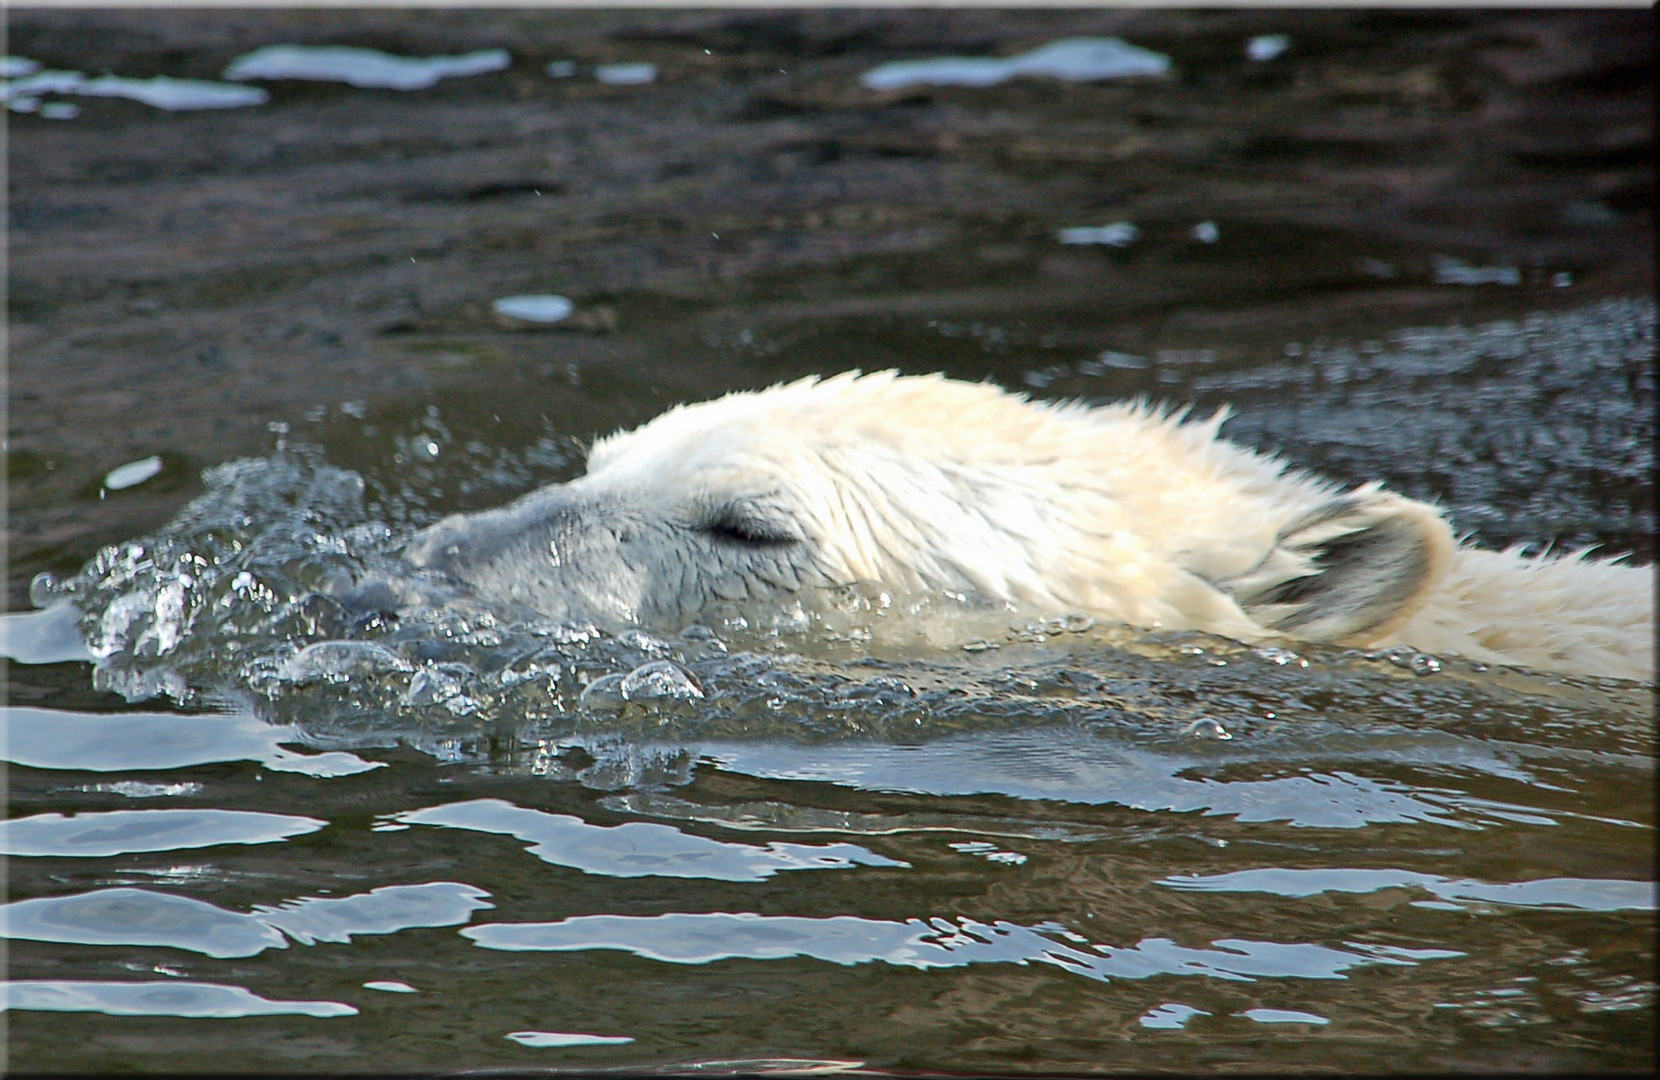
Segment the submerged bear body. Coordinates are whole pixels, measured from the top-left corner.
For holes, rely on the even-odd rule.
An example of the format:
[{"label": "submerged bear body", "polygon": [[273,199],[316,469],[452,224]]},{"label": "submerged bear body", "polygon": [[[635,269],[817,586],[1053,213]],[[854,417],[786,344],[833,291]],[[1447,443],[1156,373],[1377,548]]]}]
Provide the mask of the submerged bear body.
[{"label": "submerged bear body", "polygon": [[532,493],[502,509],[445,519],[417,536],[407,551],[412,562],[445,573],[478,593],[552,616],[674,628],[719,605],[785,601],[837,586],[869,581],[897,593],[968,593],[1037,614],[1083,613],[1137,627],[1202,630],[1250,642],[1275,636],[1365,646],[1401,643],[1484,661],[1623,678],[1652,678],[1653,570],[1585,559],[1538,559],[1460,546],[1435,508],[1370,485],[1346,491],[1217,437],[1222,415],[1194,422],[1141,405],[1043,404],[982,384],[883,373],[817,378],[672,409],[641,427],[597,442],[583,477]]}]

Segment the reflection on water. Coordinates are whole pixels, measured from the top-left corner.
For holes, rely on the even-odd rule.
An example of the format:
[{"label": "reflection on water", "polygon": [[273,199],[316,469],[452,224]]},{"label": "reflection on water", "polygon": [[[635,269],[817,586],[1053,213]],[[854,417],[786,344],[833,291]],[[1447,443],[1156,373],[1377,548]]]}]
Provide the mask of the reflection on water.
[{"label": "reflection on water", "polygon": [[392,89],[408,91],[430,88],[443,78],[471,76],[502,70],[510,66],[511,58],[506,49],[490,49],[454,56],[415,57],[391,55],[374,49],[339,46],[272,45],[238,56],[224,71],[226,80],[280,80],[289,79],[343,82],[356,87]]},{"label": "reflection on water", "polygon": [[236,810],[130,810],[84,813],[69,818],[57,813],[0,821],[0,855],[94,857],[225,844],[255,844],[277,842],[325,827],[326,821]]},{"label": "reflection on water", "polygon": [[449,926],[467,922],[475,910],[492,907],[482,890],[446,881],[420,885],[386,886],[355,896],[293,900],[274,905],[258,905],[248,914],[228,911],[198,900],[129,887],[105,889],[86,894],[19,901],[3,906],[5,936],[16,939],[99,945],[160,945],[222,958],[253,956],[269,948],[287,949],[290,939],[304,946],[320,942],[349,943],[354,936],[389,934],[416,927]]},{"label": "reflection on water", "polygon": [[574,816],[553,814],[517,807],[500,800],[478,800],[395,814],[395,822],[506,834],[532,843],[528,850],[546,862],[612,877],[663,876],[739,881],[762,880],[781,870],[850,868],[857,865],[906,867],[904,863],[889,859],[852,844],[806,845],[776,841],[764,847],[706,839],[667,825],[635,822],[609,827],[591,825]]},{"label": "reflection on water", "polygon": [[[263,89],[225,83],[157,76],[145,80],[108,74],[91,78],[78,71],[39,70],[0,83],[0,98],[12,112],[31,112],[38,109],[51,119],[51,105],[42,106],[40,99],[47,94],[123,98],[168,111],[236,108],[261,105],[269,100],[269,94]],[[76,113],[63,113],[60,118],[72,118]]]},{"label": "reflection on water", "polygon": [[9,762],[36,768],[104,772],[178,768],[214,762],[257,761],[272,770],[315,776],[345,775],[384,767],[383,763],[368,761],[347,752],[302,753],[284,748],[281,743],[305,741],[301,731],[268,724],[248,714],[229,715],[135,712],[103,715],[15,706],[0,712],[0,739]]},{"label": "reflection on water", "polygon": [[[1254,891],[1289,897],[1307,897],[1329,892],[1370,893],[1393,888],[1419,888],[1447,901],[1467,900],[1491,904],[1601,911],[1653,911],[1656,907],[1655,882],[1555,878],[1511,883],[1452,880],[1433,875],[1388,869],[1311,869],[1299,870],[1271,868],[1240,871],[1209,877],[1187,876],[1162,880],[1159,884],[1181,889],[1204,891]],[[1417,906],[1456,911],[1481,909],[1455,903],[1415,902]]]},{"label": "reflection on water", "polygon": [[1456,951],[1387,949],[1363,946],[1352,952],[1310,944],[1222,939],[1209,949],[1187,948],[1165,938],[1145,939],[1125,948],[1095,944],[1060,926],[1026,927],[1002,921],[986,924],[969,919],[913,918],[901,923],[842,916],[821,919],[718,913],[639,917],[595,914],[546,924],[489,924],[470,926],[460,933],[484,948],[518,951],[619,950],[666,963],[702,964],[731,959],[771,960],[802,956],[843,965],[877,962],[922,969],[989,963],[1043,963],[1091,979],[1142,979],[1160,975],[1193,975],[1245,981],[1261,978],[1339,979],[1348,969],[1365,964],[1406,965],[1464,955]]},{"label": "reflection on water", "polygon": [[604,1036],[588,1034],[535,1031],[509,1032],[505,1037],[523,1046],[539,1048],[575,1046],[596,1046],[621,1045],[633,1042],[633,1038],[625,1036]]},{"label": "reflection on water", "polygon": [[1051,78],[1072,81],[1093,81],[1139,76],[1164,76],[1172,69],[1169,57],[1115,38],[1076,38],[1057,41],[1028,52],[1004,58],[982,57],[950,57],[887,63],[860,75],[861,85],[874,90],[891,91],[920,86],[988,86],[1021,76]]},{"label": "reflection on water", "polygon": [[357,1016],[358,1009],[332,1001],[290,1001],[265,999],[238,986],[182,981],[104,982],[77,980],[20,980],[0,983],[6,1008],[58,1012],[95,1012],[118,1016],[155,1016],[225,1018],[278,1015],[299,1015],[311,1017]]}]

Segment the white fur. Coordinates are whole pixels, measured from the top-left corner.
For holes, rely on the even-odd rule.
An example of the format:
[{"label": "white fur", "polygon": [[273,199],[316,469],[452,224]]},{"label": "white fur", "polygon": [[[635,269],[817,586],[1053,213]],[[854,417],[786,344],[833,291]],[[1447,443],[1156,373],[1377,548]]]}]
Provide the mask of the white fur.
[{"label": "white fur", "polygon": [[[1284,529],[1342,495],[1333,486],[1218,438],[1223,412],[1197,422],[1144,405],[1036,404],[988,385],[884,373],[816,378],[671,410],[640,428],[600,440],[573,491],[622,493],[665,507],[741,494],[786,500],[829,579],[876,581],[897,590],[965,589],[1052,613],[1080,611],[1138,627],[1204,630],[1251,642],[1273,635],[1270,604],[1249,615],[1239,599],[1259,581],[1312,572],[1307,560],[1281,541]],[[1386,622],[1340,639],[1346,644],[1381,646],[1399,643],[1491,662],[1634,679],[1653,677],[1653,570],[1579,558],[1525,559],[1514,553],[1460,548],[1435,509],[1371,486],[1353,491],[1373,520],[1394,514],[1417,531],[1425,568],[1423,586]]]}]

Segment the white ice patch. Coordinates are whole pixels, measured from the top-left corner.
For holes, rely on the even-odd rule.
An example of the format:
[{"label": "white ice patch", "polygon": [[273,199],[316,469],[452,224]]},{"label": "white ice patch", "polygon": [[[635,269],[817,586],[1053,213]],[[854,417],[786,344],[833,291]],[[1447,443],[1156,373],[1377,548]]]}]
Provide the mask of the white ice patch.
[{"label": "white ice patch", "polygon": [[574,310],[574,303],[566,297],[554,294],[520,295],[504,297],[493,301],[492,308],[498,314],[523,321],[543,323],[556,323],[570,316]]},{"label": "white ice patch", "polygon": [[482,50],[454,56],[411,57],[397,56],[371,49],[354,47],[278,45],[264,47],[234,59],[224,72],[224,78],[237,81],[290,79],[344,82],[357,87],[412,91],[429,88],[444,78],[476,75],[507,69],[512,61],[506,49]]},{"label": "white ice patch", "polygon": [[1168,56],[1135,46],[1117,38],[1065,38],[1024,54],[1006,58],[980,57],[949,57],[884,64],[861,75],[861,84],[874,90],[894,90],[916,85],[949,86],[990,86],[1018,76],[1041,76],[1071,81],[1093,81],[1134,76],[1157,76],[1167,74],[1172,64]]}]

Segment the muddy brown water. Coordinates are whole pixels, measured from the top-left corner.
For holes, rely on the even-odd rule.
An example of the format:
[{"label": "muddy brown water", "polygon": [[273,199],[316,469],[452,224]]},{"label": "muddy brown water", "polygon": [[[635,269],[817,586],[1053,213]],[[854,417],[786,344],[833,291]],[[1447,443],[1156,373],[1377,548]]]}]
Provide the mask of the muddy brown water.
[{"label": "muddy brown water", "polygon": [[[1348,483],[1376,479],[1443,504],[1458,527],[1485,544],[1596,545],[1653,560],[1652,12],[171,12],[10,10],[8,52],[60,71],[217,80],[231,60],[265,44],[357,45],[415,57],[507,48],[511,66],[410,92],[277,80],[261,106],[175,113],[120,98],[48,94],[78,115],[9,115],[8,608],[70,602],[8,623],[8,1063],[19,1070],[769,1068],[1031,1072],[1165,1069],[1642,1070],[1654,1067],[1654,686],[1480,669],[1451,657],[1247,649],[1218,639],[1010,622],[992,648],[889,649],[826,626],[803,638],[729,624],[616,638],[461,608],[351,626],[307,596],[331,575],[383,567],[410,529],[580,472],[585,442],[684,400],[857,366],[986,378],[1036,396],[1232,405],[1227,434]],[[1013,56],[1065,37],[1114,35],[1172,58],[1168,77],[870,91],[858,76],[884,62],[952,55]],[[504,320],[491,301],[527,292],[569,296],[574,315],[550,327]],[[1061,244],[1060,229],[1134,224],[1126,246]],[[654,82],[604,84],[597,64],[652,62]],[[160,471],[123,488],[110,471],[155,456]],[[632,702],[587,690],[633,672]],[[1253,62],[1250,41],[1286,34],[1284,53]]]}]

